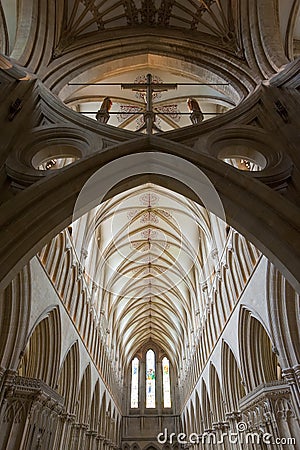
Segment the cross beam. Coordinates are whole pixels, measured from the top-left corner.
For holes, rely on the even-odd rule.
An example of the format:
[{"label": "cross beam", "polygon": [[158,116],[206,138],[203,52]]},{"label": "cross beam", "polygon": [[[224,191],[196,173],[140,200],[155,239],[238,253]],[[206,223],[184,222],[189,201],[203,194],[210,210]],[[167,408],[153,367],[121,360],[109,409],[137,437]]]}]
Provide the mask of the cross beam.
[{"label": "cross beam", "polygon": [[[117,86],[121,86],[121,89],[129,89],[133,91],[140,92],[145,92],[146,111],[137,112],[133,113],[126,113],[129,114],[143,114],[144,120],[144,124],[136,131],[141,131],[146,129],[147,134],[152,134],[154,130],[161,131],[155,123],[156,118],[156,114],[153,109],[153,94],[156,92],[164,92],[170,90],[175,90],[180,85],[209,86],[228,86],[230,83],[155,83],[153,80],[152,74],[147,74],[145,83],[68,83],[68,85],[77,86],[85,86],[94,85],[105,86],[103,85],[111,86],[115,85]],[[178,113],[161,113],[164,114],[170,115]],[[109,114],[119,114],[115,112]]]}]

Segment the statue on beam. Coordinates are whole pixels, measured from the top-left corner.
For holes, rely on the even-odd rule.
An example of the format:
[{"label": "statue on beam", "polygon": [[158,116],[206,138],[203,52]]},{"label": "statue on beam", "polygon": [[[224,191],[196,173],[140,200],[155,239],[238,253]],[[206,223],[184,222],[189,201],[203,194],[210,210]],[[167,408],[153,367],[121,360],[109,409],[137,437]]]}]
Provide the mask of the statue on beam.
[{"label": "statue on beam", "polygon": [[196,99],[192,98],[189,98],[187,101],[188,106],[190,113],[191,111],[190,118],[193,125],[196,125],[202,122],[204,118],[203,114],[199,105]]},{"label": "statue on beam", "polygon": [[109,97],[105,97],[96,115],[96,119],[98,122],[106,124],[108,121],[110,117],[109,112],[112,106],[112,102],[110,98]]}]

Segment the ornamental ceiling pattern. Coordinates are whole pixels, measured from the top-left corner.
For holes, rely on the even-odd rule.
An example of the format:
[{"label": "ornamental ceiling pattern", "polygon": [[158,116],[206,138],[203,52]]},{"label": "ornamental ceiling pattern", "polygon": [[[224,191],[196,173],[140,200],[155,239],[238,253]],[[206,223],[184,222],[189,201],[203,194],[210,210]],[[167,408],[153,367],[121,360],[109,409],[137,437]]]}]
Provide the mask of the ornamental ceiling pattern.
[{"label": "ornamental ceiling pattern", "polygon": [[214,36],[225,46],[236,46],[235,26],[231,0],[69,0],[65,3],[62,35],[56,51],[61,50],[76,40],[110,30],[132,27],[150,27],[188,30],[197,36],[197,34]]}]

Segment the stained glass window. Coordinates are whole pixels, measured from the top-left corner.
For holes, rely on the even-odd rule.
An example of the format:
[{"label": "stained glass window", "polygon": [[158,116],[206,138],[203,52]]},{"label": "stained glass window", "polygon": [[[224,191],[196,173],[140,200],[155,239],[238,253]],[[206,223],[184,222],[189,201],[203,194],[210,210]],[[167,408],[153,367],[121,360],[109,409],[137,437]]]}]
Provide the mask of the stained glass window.
[{"label": "stained glass window", "polygon": [[134,358],[132,362],[132,369],[131,390],[131,408],[138,408],[138,404],[139,384],[139,362],[138,358]]},{"label": "stained glass window", "polygon": [[155,355],[153,350],[149,350],[146,355],[146,408],[155,408]]},{"label": "stained glass window", "polygon": [[171,402],[170,381],[170,368],[169,361],[165,356],[162,361],[163,381],[163,394],[164,408],[170,408],[171,406]]}]

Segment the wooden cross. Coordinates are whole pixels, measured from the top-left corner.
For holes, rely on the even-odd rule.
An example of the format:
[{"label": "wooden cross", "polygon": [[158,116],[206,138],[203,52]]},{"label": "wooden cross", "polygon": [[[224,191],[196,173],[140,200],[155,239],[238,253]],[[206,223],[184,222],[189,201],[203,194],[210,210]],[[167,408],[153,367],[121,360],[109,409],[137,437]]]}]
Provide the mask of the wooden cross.
[{"label": "wooden cross", "polygon": [[137,131],[141,131],[145,129],[147,134],[152,134],[154,130],[161,131],[155,123],[156,116],[153,110],[153,94],[156,92],[162,92],[167,91],[173,89],[177,89],[177,84],[165,83],[154,83],[153,80],[152,74],[146,74],[147,81],[144,83],[127,83],[121,84],[121,89],[129,89],[140,92],[141,91],[146,92],[146,110],[144,114],[144,125]]}]

